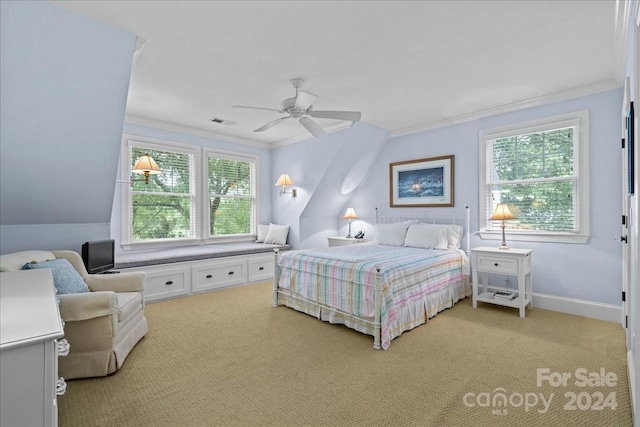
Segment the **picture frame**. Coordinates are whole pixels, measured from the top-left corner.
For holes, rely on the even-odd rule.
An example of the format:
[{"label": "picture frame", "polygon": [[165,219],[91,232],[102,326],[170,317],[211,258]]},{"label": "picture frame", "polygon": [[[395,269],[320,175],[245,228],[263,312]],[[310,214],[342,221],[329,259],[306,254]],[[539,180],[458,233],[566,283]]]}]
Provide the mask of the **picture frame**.
[{"label": "picture frame", "polygon": [[443,156],[390,163],[389,167],[390,181],[390,207],[454,207],[454,155]]}]

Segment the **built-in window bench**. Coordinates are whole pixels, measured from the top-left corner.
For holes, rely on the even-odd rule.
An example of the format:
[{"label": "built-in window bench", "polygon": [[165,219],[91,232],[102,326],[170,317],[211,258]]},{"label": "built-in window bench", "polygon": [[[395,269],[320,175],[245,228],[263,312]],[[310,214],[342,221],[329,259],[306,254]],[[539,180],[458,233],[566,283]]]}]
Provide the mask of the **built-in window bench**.
[{"label": "built-in window bench", "polygon": [[195,293],[269,280],[274,277],[274,248],[281,250],[291,250],[291,245],[275,245],[259,243],[227,243],[212,245],[183,247],[118,255],[114,267],[119,271],[142,271],[146,272],[145,297],[146,302],[188,295]]}]

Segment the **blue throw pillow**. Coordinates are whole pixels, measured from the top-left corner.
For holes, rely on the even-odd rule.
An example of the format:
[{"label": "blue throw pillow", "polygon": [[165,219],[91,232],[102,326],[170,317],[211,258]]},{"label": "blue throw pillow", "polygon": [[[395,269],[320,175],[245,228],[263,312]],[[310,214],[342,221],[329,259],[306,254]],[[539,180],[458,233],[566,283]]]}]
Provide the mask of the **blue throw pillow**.
[{"label": "blue throw pillow", "polygon": [[58,294],[68,294],[88,292],[90,291],[88,287],[79,274],[68,260],[63,258],[39,262],[26,263],[23,269],[40,269],[49,268],[52,270],[53,280]]}]

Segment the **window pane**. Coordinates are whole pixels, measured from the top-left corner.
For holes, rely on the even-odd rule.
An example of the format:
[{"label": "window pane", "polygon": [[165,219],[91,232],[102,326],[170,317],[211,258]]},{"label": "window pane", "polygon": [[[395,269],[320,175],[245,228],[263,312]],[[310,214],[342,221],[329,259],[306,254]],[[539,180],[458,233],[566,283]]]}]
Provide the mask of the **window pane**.
[{"label": "window pane", "polygon": [[132,165],[142,155],[147,153],[154,159],[161,169],[161,174],[150,175],[148,183],[144,183],[144,175],[134,174],[133,191],[154,192],[177,193],[189,194],[190,190],[191,170],[191,158],[190,154],[137,147],[132,147],[132,152],[131,157]]},{"label": "window pane", "polygon": [[238,198],[210,197],[211,226],[210,230],[212,235],[248,234],[251,232],[252,216],[252,199],[248,198]]},{"label": "window pane", "polygon": [[543,230],[559,232],[570,232],[577,231],[576,217],[575,184],[574,180],[564,180],[538,183],[494,185],[491,189],[492,199],[491,213],[498,203],[506,203],[517,219],[504,222],[507,228],[523,230]]},{"label": "window pane", "polygon": [[246,161],[242,161],[214,158],[209,158],[209,195],[222,195],[251,196],[253,193],[252,188],[251,177],[252,163]]},{"label": "window pane", "polygon": [[191,200],[190,196],[172,196],[145,194],[132,194],[132,237],[134,241],[139,240],[177,238],[192,237],[191,216]]},{"label": "window pane", "polygon": [[488,144],[489,158],[493,158],[493,174],[489,177],[493,181],[506,181],[538,178],[565,177],[574,175],[574,128],[565,128],[550,131],[527,134],[494,140]]}]

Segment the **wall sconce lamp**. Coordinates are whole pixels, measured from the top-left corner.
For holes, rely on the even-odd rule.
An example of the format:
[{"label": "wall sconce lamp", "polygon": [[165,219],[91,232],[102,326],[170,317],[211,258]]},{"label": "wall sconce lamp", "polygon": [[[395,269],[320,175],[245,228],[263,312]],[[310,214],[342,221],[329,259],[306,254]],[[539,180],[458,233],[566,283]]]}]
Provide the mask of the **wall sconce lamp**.
[{"label": "wall sconce lamp", "polygon": [[347,208],[347,209],[343,217],[343,219],[348,219],[349,221],[349,226],[347,238],[351,238],[352,237],[351,232],[351,227],[352,219],[358,219],[358,217],[353,208]]},{"label": "wall sconce lamp", "polygon": [[[289,194],[286,187],[290,187],[294,185],[293,181],[291,179],[287,174],[283,172],[278,179],[275,185],[282,187],[279,193],[280,197],[284,194]],[[292,187],[291,192],[292,198],[297,198],[297,190]]]},{"label": "wall sconce lamp", "polygon": [[509,248],[506,243],[505,234],[505,220],[517,219],[510,211],[507,204],[498,204],[495,209],[494,214],[488,219],[495,221],[501,221],[502,235],[502,243],[499,249],[509,250]]},{"label": "wall sconce lamp", "polygon": [[[145,184],[148,184],[149,178],[150,175],[157,174],[161,173],[161,169],[152,157],[146,153],[140,157],[133,165],[131,172],[144,175],[144,180]],[[133,188],[133,183],[137,181],[143,181],[131,179],[130,181],[116,181],[123,183],[129,183]]]}]

